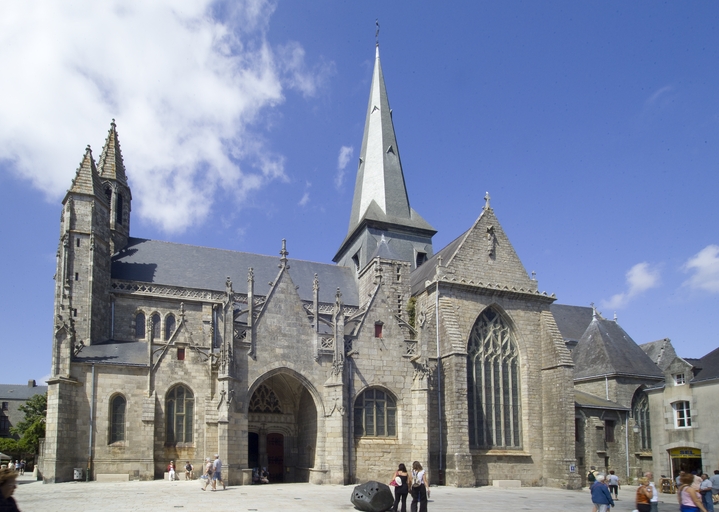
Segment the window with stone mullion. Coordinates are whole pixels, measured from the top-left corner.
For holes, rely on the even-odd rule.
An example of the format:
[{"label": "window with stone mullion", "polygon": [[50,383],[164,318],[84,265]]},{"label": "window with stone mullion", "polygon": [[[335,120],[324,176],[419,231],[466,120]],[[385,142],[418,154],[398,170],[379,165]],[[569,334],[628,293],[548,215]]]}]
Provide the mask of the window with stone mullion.
[{"label": "window with stone mullion", "polygon": [[468,351],[468,405],[470,433],[470,445],[477,448],[500,447],[517,448],[521,446],[521,439],[519,422],[520,414],[518,362],[518,353],[511,329],[496,311],[488,308],[477,320],[470,336]]}]

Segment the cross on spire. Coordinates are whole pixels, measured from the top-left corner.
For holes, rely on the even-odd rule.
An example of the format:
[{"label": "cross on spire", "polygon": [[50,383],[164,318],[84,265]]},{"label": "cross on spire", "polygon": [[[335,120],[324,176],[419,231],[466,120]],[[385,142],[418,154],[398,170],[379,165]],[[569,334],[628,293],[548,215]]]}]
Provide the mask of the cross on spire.
[{"label": "cross on spire", "polygon": [[379,46],[379,36],[380,26],[377,18],[376,20],[376,31],[375,35],[376,41],[376,46]]}]

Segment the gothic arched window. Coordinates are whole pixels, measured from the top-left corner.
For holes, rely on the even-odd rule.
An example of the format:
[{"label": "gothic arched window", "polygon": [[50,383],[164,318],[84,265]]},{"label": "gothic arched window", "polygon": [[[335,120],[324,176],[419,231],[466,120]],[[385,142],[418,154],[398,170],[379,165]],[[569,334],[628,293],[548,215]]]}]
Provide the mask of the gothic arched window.
[{"label": "gothic arched window", "polygon": [[136,314],[135,321],[135,337],[138,339],[143,339],[146,337],[145,328],[146,328],[145,323],[145,314],[141,312]]},{"label": "gothic arched window", "polygon": [[116,222],[119,226],[123,224],[123,197],[122,195],[118,193],[117,195],[116,204]]},{"label": "gothic arched window", "polygon": [[380,389],[372,388],[366,390],[356,398],[354,409],[354,431],[356,437],[396,437],[396,403],[393,397],[388,393]]},{"label": "gothic arched window", "polygon": [[639,430],[638,434],[639,438],[639,443],[641,450],[651,450],[650,414],[649,413],[649,403],[647,394],[640,388],[635,394],[632,401],[632,415],[635,421],[635,425]]},{"label": "gothic arched window", "polygon": [[193,440],[193,424],[194,402],[194,395],[189,389],[182,385],[178,385],[168,393],[166,401],[166,409],[167,427],[166,440],[167,444],[186,443],[191,443]]},{"label": "gothic arched window", "polygon": [[121,395],[117,395],[111,400],[110,421],[110,443],[113,443],[125,440],[125,421],[126,399]]},{"label": "gothic arched window", "polygon": [[175,330],[175,326],[176,324],[174,315],[171,314],[166,317],[165,322],[165,341],[169,341],[171,337]]},{"label": "gothic arched window", "polygon": [[258,388],[253,394],[249,406],[249,412],[254,413],[282,413],[281,405],[279,400],[273,390],[263,384],[258,387]]},{"label": "gothic arched window", "polygon": [[161,338],[161,319],[159,314],[156,313],[151,316],[152,328],[152,337],[153,341],[159,341]]},{"label": "gothic arched window", "polygon": [[521,447],[519,370],[518,351],[512,330],[499,313],[489,307],[477,319],[470,335],[467,366],[469,427],[469,439],[471,447],[498,447],[517,448]]}]

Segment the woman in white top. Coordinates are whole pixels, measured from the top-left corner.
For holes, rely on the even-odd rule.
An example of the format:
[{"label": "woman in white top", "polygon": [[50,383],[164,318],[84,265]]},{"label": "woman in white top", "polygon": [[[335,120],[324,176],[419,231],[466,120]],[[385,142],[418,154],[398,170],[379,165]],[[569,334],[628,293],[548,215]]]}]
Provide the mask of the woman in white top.
[{"label": "woman in white top", "polygon": [[410,482],[411,493],[413,500],[411,506],[411,512],[418,512],[418,503],[419,505],[419,512],[427,512],[427,500],[430,494],[428,478],[425,471],[419,462],[415,461],[412,465],[412,470]]}]

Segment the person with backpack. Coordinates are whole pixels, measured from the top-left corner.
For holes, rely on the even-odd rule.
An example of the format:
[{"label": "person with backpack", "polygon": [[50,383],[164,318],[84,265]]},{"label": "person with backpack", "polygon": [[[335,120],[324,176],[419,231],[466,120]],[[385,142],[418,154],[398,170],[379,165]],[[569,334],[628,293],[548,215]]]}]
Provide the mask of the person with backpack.
[{"label": "person with backpack", "polygon": [[596,483],[596,478],[599,473],[596,470],[595,466],[591,466],[589,471],[587,475],[587,481],[590,487],[595,481]]},{"label": "person with backpack", "polygon": [[411,512],[418,512],[418,504],[419,506],[419,512],[427,512],[427,500],[430,494],[428,478],[426,472],[418,461],[414,461],[412,465],[412,470],[410,480],[410,486],[412,498],[413,500],[411,504]]}]

